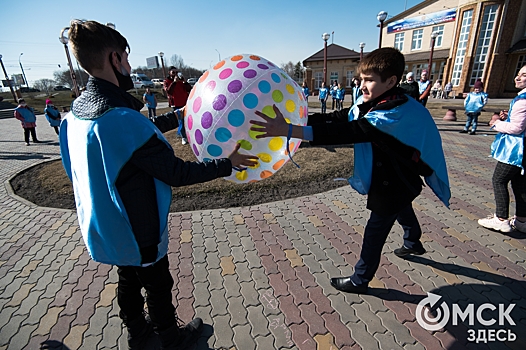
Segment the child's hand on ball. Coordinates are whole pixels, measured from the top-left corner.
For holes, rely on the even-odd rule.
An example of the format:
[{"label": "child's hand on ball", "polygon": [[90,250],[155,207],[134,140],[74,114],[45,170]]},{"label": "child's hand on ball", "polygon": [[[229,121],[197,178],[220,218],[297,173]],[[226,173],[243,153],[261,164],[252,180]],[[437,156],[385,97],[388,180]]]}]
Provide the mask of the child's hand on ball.
[{"label": "child's hand on ball", "polygon": [[239,153],[238,152],[241,146],[241,144],[237,143],[235,148],[228,158],[229,158],[232,164],[232,167],[237,168],[254,166],[256,165],[259,158],[257,156],[241,154]]},{"label": "child's hand on ball", "polygon": [[251,126],[251,130],[259,133],[256,137],[258,139],[266,137],[281,136],[287,136],[289,129],[289,124],[285,120],[283,115],[276,105],[273,105],[273,109],[277,117],[272,118],[259,111],[256,111],[255,114],[262,118],[264,121],[251,120],[250,123],[256,126]]}]

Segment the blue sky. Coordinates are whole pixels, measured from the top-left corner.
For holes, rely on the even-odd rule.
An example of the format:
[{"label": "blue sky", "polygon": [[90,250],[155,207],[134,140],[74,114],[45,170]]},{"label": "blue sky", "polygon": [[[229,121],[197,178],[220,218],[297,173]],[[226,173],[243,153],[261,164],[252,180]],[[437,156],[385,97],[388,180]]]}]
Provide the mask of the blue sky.
[{"label": "blue sky", "polygon": [[376,16],[379,11],[387,11],[390,17],[421,2],[417,0],[378,0],[374,1],[352,0],[339,1],[281,0],[244,1],[240,0],[145,1],[85,0],[54,0],[50,1],[26,0],[22,2],[2,1],[2,35],[0,39],[0,54],[9,75],[21,73],[19,57],[29,82],[44,78],[52,79],[54,71],[68,66],[63,46],[58,39],[61,29],[69,25],[70,20],[75,18],[95,20],[103,23],[112,22],[127,39],[131,47],[130,63],[132,67],[146,66],[146,58],[163,51],[168,59],[174,54],[178,54],[187,65],[200,69],[208,69],[221,58],[243,53],[257,54],[277,64],[301,61],[323,48],[322,33],[335,33],[328,41],[358,51],[360,42],[366,42],[365,52],[377,48],[379,32]]}]

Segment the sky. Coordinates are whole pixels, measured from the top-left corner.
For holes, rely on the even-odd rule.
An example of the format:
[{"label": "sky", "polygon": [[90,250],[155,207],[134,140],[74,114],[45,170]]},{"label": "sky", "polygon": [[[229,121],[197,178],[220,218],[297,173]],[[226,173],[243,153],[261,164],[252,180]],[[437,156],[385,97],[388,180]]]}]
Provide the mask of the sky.
[{"label": "sky", "polygon": [[[420,0],[377,0],[373,1],[353,0],[338,1],[290,0],[194,0],[190,1],[170,0],[145,1],[93,0],[53,0],[49,1],[26,0],[22,2],[3,0],[1,5],[2,17],[2,34],[0,38],[0,53],[9,76],[22,73],[20,61],[30,86],[37,80],[45,78],[53,79],[53,72],[68,67],[64,46],[58,40],[61,31],[73,19],[95,20],[102,23],[114,23],[117,29],[129,42],[131,49],[129,60],[132,67],[146,66],[146,58],[154,56],[161,51],[165,53],[165,64],[170,66],[170,57],[175,54],[179,55],[186,65],[199,69],[207,70],[220,60],[238,54],[253,54],[261,56],[278,65],[290,62],[300,62],[323,48],[322,33],[329,33],[332,37],[327,41],[359,52],[359,42],[366,42],[364,53],[374,49],[378,46],[379,32],[377,13],[386,10],[389,18],[421,2]],[[1,71],[1,79],[6,79]],[[74,66],[76,61],[72,55]]]}]

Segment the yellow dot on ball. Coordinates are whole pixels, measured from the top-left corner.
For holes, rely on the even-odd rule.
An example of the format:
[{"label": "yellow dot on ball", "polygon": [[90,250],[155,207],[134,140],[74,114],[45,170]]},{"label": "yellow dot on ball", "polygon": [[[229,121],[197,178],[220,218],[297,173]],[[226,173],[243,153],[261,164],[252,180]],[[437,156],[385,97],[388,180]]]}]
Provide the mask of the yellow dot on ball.
[{"label": "yellow dot on ball", "polygon": [[235,174],[235,176],[239,181],[245,181],[248,177],[248,173],[245,169],[244,171],[238,172]]},{"label": "yellow dot on ball", "polygon": [[259,161],[256,161],[255,165],[247,167],[251,169],[256,169],[260,167],[260,165]]},{"label": "yellow dot on ball", "polygon": [[280,103],[283,99],[283,93],[279,90],[274,90],[272,94],[272,96],[273,100],[277,103]]},{"label": "yellow dot on ball", "polygon": [[[257,140],[256,137],[257,135],[261,135],[265,133],[261,132],[255,131],[251,129],[249,129],[248,133],[249,135],[252,139]],[[250,128],[262,128],[262,127],[254,125]]]},{"label": "yellow dot on ball", "polygon": [[290,113],[293,113],[295,111],[296,107],[296,106],[295,102],[291,100],[287,100],[285,104],[285,106],[286,110]]},{"label": "yellow dot on ball", "polygon": [[268,163],[272,161],[272,156],[270,154],[266,153],[260,153],[256,155],[258,156],[258,158],[263,162]]},{"label": "yellow dot on ball", "polygon": [[239,140],[238,143],[239,143],[241,148],[245,150],[251,150],[253,146],[252,145],[249,141],[245,140]]},{"label": "yellow dot on ball", "polygon": [[291,124],[291,122],[289,118],[284,118],[287,123],[290,124]]},{"label": "yellow dot on ball", "polygon": [[275,152],[281,149],[283,145],[283,141],[282,138],[278,137],[274,137],[269,141],[268,146],[270,150]]},{"label": "yellow dot on ball", "polygon": [[268,106],[263,107],[262,112],[263,113],[269,117],[273,119],[276,117],[276,114],[272,106],[268,105]]},{"label": "yellow dot on ball", "polygon": [[286,89],[290,94],[294,94],[295,90],[294,90],[293,86],[289,85],[291,84],[286,84]]}]

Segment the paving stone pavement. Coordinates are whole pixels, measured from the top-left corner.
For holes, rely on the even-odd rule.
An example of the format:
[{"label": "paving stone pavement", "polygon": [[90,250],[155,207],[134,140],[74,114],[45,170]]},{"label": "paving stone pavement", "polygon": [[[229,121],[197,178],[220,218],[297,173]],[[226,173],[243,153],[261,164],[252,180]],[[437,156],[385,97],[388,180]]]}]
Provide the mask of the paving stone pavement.
[{"label": "paving stone pavement", "polygon": [[[176,213],[170,215],[169,259],[176,286],[173,291],[179,317],[186,322],[199,315],[207,323],[197,349],[480,349],[526,349],[526,234],[515,232],[505,235],[480,228],[475,221],[494,211],[491,178],[495,162],[487,156],[494,133],[483,125],[476,136],[458,134],[463,122],[448,122],[435,118],[443,139],[453,195],[450,209],[445,208],[427,188],[413,203],[424,233],[423,240],[428,254],[407,260],[398,258],[391,252],[401,244],[402,230],[396,225],[388,239],[376,278],[372,281],[370,295],[341,294],[330,286],[329,277],[350,275],[359,254],[364,225],[369,215],[364,198],[347,186],[321,194],[249,207]],[[42,116],[38,116],[37,134],[44,143],[25,147],[19,122],[13,119],[0,120],[0,200],[0,349],[38,349],[44,346],[68,349],[123,349],[127,332],[121,327],[116,300],[117,275],[115,268],[93,262],[85,250],[74,211],[38,207],[14,195],[7,181],[17,173],[39,163],[60,158],[57,138]],[[427,331],[417,321],[417,306],[430,292],[440,296],[438,321],[445,319],[445,311],[466,310],[470,304],[481,313],[471,324],[467,314],[458,316],[459,325],[451,317],[439,331]],[[488,336],[489,343],[469,341],[471,331]],[[511,330],[518,338],[514,341],[501,341],[509,333],[497,333],[499,329]],[[512,307],[508,317],[498,317],[500,307],[501,315]]]}]

